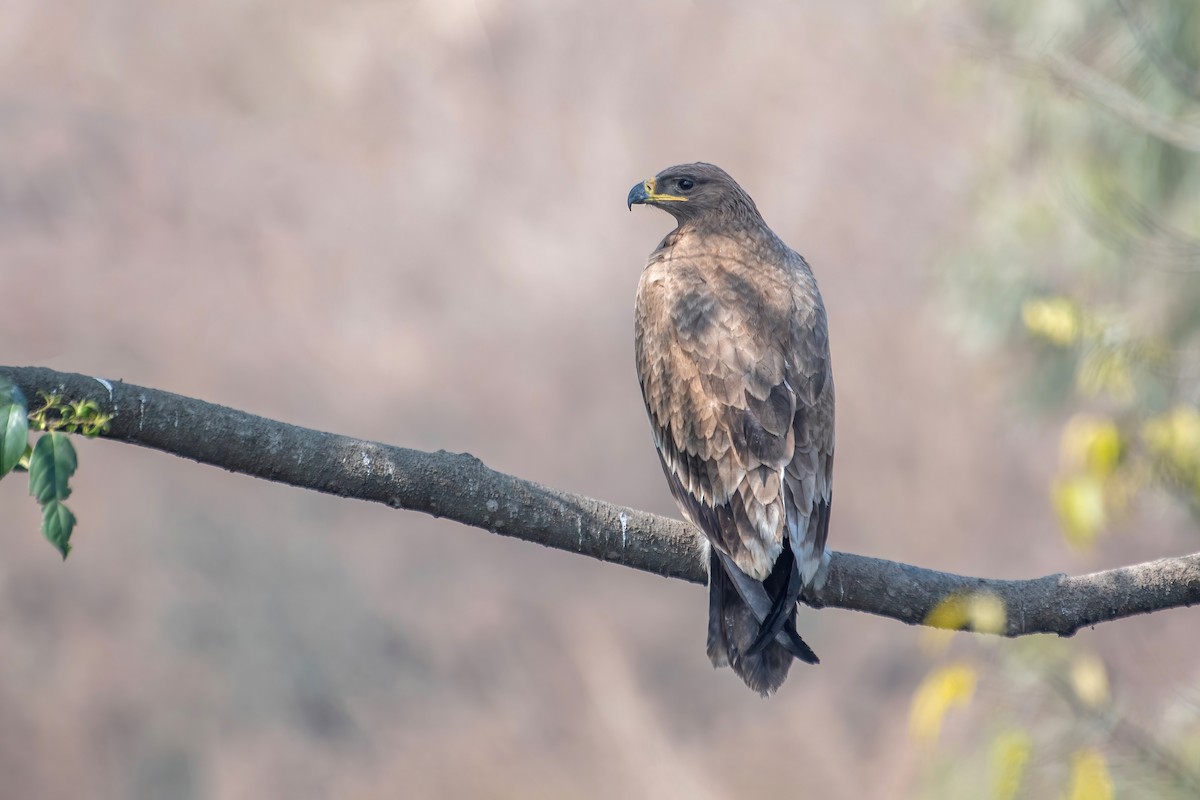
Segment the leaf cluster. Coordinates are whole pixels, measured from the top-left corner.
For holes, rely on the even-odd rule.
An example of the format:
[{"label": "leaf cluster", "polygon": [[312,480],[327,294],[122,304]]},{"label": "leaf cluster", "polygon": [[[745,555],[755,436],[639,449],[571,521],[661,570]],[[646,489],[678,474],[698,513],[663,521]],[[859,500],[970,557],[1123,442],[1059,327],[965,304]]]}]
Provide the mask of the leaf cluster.
[{"label": "leaf cluster", "polygon": [[[43,405],[31,413],[20,388],[0,378],[0,479],[14,471],[27,471],[29,475],[30,493],[42,508],[42,534],[65,559],[71,550],[70,539],[77,520],[65,503],[71,492],[69,481],[77,468],[76,452],[67,434],[77,432],[91,437],[107,431],[111,416],[105,414],[91,401],[64,402],[56,395],[42,393]],[[43,431],[34,444],[30,442],[31,430]]]}]

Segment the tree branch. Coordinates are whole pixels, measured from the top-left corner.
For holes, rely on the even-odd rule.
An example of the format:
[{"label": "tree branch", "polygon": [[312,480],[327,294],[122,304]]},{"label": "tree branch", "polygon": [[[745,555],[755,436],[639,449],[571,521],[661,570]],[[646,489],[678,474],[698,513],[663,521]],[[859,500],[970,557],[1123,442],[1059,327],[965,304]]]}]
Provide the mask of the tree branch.
[{"label": "tree branch", "polygon": [[[58,394],[68,400],[92,400],[113,417],[107,439],[133,443],[247,475],[330,494],[383,503],[395,508],[419,511],[497,533],[661,575],[705,584],[705,560],[694,529],[683,522],[557,490],[491,470],[471,454],[429,453],[299,427],[163,391],[36,367],[0,367],[0,376],[19,386],[31,402],[41,392]],[[806,601],[814,607],[838,607],[884,616],[910,624],[922,624],[938,603],[953,595],[986,592],[999,598],[1007,609],[1005,636],[1050,633],[1066,636],[1096,623],[1200,602],[1200,553],[1075,577],[1054,575],[1028,580],[998,580],[960,576],[858,555],[833,552],[829,581]]]}]

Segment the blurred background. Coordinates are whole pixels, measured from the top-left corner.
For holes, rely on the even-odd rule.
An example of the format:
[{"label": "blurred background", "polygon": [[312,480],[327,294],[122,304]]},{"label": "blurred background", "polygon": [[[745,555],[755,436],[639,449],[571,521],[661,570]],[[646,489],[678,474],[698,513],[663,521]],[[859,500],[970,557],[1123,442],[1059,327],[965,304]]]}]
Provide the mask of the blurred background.
[{"label": "blurred background", "polygon": [[[498,470],[626,505],[676,515],[654,454],[632,363],[632,298],[645,257],[671,226],[666,214],[623,206],[629,186],[673,163],[706,159],[727,168],[753,195],[771,226],[814,265],[829,310],[839,405],[833,548],[968,574],[1015,578],[1099,569],[1197,550],[1200,462],[1200,14],[1189,0],[952,3],[355,1],[341,3],[7,0],[0,8],[0,335],[6,364],[37,364],[165,389],[302,425],[418,448],[470,451]],[[748,797],[774,791],[833,798],[1195,797],[1200,791],[1200,670],[1196,612],[1176,610],[1104,625],[1067,640],[940,637],[886,620],[839,610],[802,611],[801,629],[823,659],[764,702],[704,656],[705,590],[417,515],[301,492],[113,442],[79,441],[74,554],[65,564],[38,533],[39,513],[19,475],[0,484],[0,768],[6,796],[35,798]]]}]

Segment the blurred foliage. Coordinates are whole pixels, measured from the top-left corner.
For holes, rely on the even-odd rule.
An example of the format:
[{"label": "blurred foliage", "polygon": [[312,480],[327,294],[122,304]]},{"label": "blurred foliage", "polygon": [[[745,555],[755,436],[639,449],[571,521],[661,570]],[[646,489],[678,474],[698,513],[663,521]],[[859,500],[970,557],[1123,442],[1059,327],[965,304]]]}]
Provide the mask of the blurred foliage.
[{"label": "blurred foliage", "polygon": [[1129,707],[1113,690],[1103,660],[1069,640],[1041,634],[1007,641],[996,637],[959,637],[947,646],[942,660],[932,668],[915,693],[910,708],[910,735],[926,753],[925,796],[941,798],[986,797],[1002,800],[1021,798],[1066,798],[1070,800],[1107,800],[1120,796],[1181,800],[1200,796],[1200,718],[1195,697],[1180,696],[1158,711]]},{"label": "blurred foliage", "polygon": [[955,663],[940,668],[930,673],[918,689],[912,704],[910,714],[910,731],[917,739],[930,744],[936,743],[940,733],[943,719],[952,707],[968,705],[974,693],[977,676],[976,670],[967,663]]},{"label": "blurred foliage", "polygon": [[[966,345],[993,354],[1014,379],[1014,394],[1028,410],[1063,414],[1059,472],[1048,491],[1068,543],[1086,549],[1148,491],[1172,496],[1200,521],[1200,4],[1192,0],[993,0],[977,10],[982,30],[979,65],[1009,76],[1018,90],[1014,112],[977,189],[974,220],[944,272],[951,318]],[[1104,661],[1070,642],[1038,636],[1007,643],[990,637],[941,639],[931,671],[914,696],[910,717],[913,740],[929,749],[927,785],[935,797],[982,796],[980,775],[990,775],[990,796],[1105,800],[1118,796],[1189,798],[1200,796],[1200,704],[1187,697],[1156,713],[1138,708],[1136,722],[1114,693]],[[929,625],[954,630],[1003,630],[1004,611],[991,600],[952,596],[930,613]],[[943,730],[962,726],[968,734],[935,744]]]},{"label": "blurred foliage", "polygon": [[1067,796],[1071,800],[1110,800],[1114,794],[1113,785],[1104,756],[1095,749],[1087,748],[1072,755],[1071,781]]},{"label": "blurred foliage", "polygon": [[992,795],[995,800],[1013,800],[1018,797],[1025,775],[1025,770],[1032,752],[1032,742],[1028,734],[1022,729],[1003,730],[995,736],[991,747],[990,770],[992,785]]},{"label": "blurred foliage", "polygon": [[[929,628],[950,631],[972,630],[976,632],[998,634],[1005,630],[1007,619],[1003,601],[998,597],[985,591],[966,594],[952,594],[941,601],[927,616],[923,623]],[[943,645],[947,640],[937,634],[935,630],[928,630],[926,634],[938,637],[929,640]]]},{"label": "blurred foliage", "polygon": [[[981,64],[1006,70],[1021,87],[1018,109],[977,190],[975,223],[945,272],[953,319],[965,341],[976,347],[1011,354],[1023,365],[1020,396],[1036,409],[1085,411],[1063,431],[1063,473],[1050,491],[1065,532],[1073,543],[1086,547],[1141,492],[1154,487],[1179,498],[1200,519],[1200,208],[1200,5],[1190,0],[1110,0],[1030,2],[990,2],[981,12],[984,35]],[[1089,446],[1097,453],[1078,457]]]}]

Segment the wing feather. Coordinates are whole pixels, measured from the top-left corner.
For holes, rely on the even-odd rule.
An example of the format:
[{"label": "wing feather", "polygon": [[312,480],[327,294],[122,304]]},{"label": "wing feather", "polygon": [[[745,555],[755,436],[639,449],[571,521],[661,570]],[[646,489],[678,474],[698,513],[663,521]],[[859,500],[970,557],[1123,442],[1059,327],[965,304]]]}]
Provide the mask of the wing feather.
[{"label": "wing feather", "polygon": [[827,533],[833,444],[833,404],[824,313],[807,269],[786,262],[775,269],[763,268],[761,258],[724,259],[703,243],[676,242],[669,259],[651,260],[639,285],[635,335],[638,373],[663,467],[673,494],[685,514],[736,567],[758,581],[766,580],[787,538],[807,585],[819,567]]}]

